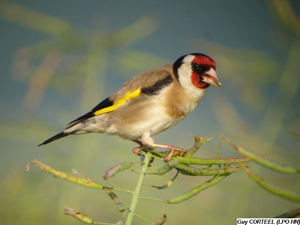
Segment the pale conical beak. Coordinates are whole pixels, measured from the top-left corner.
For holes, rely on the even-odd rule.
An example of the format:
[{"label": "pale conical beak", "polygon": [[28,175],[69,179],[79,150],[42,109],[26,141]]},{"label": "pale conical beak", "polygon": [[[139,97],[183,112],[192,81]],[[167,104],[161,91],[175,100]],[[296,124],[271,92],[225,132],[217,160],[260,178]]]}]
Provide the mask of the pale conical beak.
[{"label": "pale conical beak", "polygon": [[218,76],[216,72],[213,68],[212,66],[209,70],[204,73],[202,82],[206,82],[205,83],[213,85],[217,87],[220,87],[222,84],[219,77]]}]

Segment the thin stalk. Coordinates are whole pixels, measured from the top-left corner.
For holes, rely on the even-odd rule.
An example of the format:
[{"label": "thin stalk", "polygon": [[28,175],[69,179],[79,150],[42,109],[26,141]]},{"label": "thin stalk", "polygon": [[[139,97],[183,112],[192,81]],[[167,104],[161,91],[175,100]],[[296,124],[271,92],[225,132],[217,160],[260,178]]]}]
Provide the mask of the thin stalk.
[{"label": "thin stalk", "polygon": [[151,222],[145,218],[141,216],[136,214],[135,216],[140,219],[149,224],[151,224]]},{"label": "thin stalk", "polygon": [[143,196],[139,196],[139,199],[152,200],[152,201],[165,202],[165,203],[168,201],[161,199],[155,198]]},{"label": "thin stalk", "polygon": [[132,198],[125,225],[131,225],[133,218],[135,215],[135,211],[139,197],[140,192],[147,169],[152,155],[150,151],[149,150],[145,156],[143,165],[142,169],[140,173],[139,179],[137,183],[136,188],[132,197]]}]

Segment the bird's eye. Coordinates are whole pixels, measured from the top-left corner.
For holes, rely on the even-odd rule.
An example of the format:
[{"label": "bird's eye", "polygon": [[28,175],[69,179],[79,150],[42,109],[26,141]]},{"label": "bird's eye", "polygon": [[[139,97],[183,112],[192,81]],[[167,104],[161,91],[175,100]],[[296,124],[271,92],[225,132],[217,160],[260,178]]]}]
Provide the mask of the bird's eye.
[{"label": "bird's eye", "polygon": [[203,72],[203,67],[196,63],[192,63],[192,70],[197,73],[200,74],[204,73]]},{"label": "bird's eye", "polygon": [[192,63],[192,68],[195,72],[196,71],[199,69],[199,65],[196,63]]}]

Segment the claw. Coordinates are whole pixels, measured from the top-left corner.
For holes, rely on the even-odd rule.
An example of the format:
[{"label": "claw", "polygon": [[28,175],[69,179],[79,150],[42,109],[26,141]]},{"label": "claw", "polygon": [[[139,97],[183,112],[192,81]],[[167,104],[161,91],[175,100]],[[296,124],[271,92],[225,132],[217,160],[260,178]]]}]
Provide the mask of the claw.
[{"label": "claw", "polygon": [[135,155],[140,156],[139,151],[140,153],[141,147],[142,146],[134,148],[132,150]]},{"label": "claw", "polygon": [[169,162],[171,160],[171,156],[172,158],[174,152],[177,151],[184,153],[187,151],[181,148],[170,145],[169,145],[154,143],[150,146],[142,144],[144,143],[138,140],[135,140],[133,141],[141,146],[132,149],[133,153],[139,156],[140,156],[139,151],[145,148],[157,147],[161,148],[166,149],[169,151],[165,157],[164,156],[164,161],[167,162]]},{"label": "claw", "polygon": [[174,152],[176,151],[183,152],[185,153],[186,151],[184,149],[170,145],[167,145],[155,144],[156,146],[154,147],[159,147],[164,148],[169,150],[168,154],[164,157],[164,161],[167,162],[171,161],[171,157],[172,157]]}]

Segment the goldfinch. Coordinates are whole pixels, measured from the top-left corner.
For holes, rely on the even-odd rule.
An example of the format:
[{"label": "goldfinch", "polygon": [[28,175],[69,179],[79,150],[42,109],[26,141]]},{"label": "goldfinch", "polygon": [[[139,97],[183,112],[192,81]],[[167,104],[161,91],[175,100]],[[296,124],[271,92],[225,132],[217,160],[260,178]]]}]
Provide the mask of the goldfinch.
[{"label": "goldfinch", "polygon": [[132,140],[140,145],[132,150],[137,154],[141,149],[149,147],[158,147],[170,150],[165,158],[166,162],[170,159],[174,151],[183,149],[169,145],[155,143],[152,136],[165,130],[175,125],[186,116],[193,111],[203,97],[207,88],[211,85],[220,87],[221,83],[216,71],[216,63],[212,58],[204,54],[198,53],[193,53],[184,55],[177,59],[174,64],[164,66],[141,73],[123,84],[120,88],[93,108],[92,110],[69,123],[65,130],[48,139],[38,146],[44,145],[69,135],[91,133],[105,133],[111,135],[116,135],[124,139]]}]

